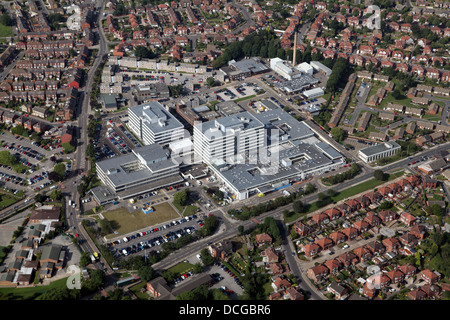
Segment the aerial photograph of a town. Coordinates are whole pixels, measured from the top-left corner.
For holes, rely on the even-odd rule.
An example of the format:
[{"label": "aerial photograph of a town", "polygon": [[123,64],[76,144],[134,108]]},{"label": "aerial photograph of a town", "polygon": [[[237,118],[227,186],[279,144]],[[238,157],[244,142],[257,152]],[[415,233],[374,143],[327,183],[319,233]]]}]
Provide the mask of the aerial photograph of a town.
[{"label": "aerial photograph of a town", "polygon": [[[450,300],[450,0],[18,0],[4,0],[0,2],[0,300],[57,300],[74,301],[147,300],[146,307],[171,299],[176,307],[168,313],[213,318],[220,315],[276,315],[270,303],[300,307],[311,300],[408,301]],[[219,300],[224,309],[213,308]]]}]

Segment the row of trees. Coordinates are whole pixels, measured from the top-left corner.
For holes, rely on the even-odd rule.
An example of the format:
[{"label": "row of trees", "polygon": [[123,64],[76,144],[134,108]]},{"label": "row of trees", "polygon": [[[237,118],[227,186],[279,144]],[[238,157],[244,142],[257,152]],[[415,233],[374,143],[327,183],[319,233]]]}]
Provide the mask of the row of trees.
[{"label": "row of trees", "polygon": [[334,185],[353,178],[362,171],[360,167],[356,162],[351,165],[351,169],[341,173],[322,178],[323,183],[328,183]]},{"label": "row of trees", "polygon": [[216,59],[212,64],[213,68],[217,69],[221,67],[231,60],[239,60],[245,57],[258,56],[265,58],[272,58],[279,57],[285,60],[286,56],[286,51],[280,47],[280,40],[273,31],[263,30],[258,33],[249,34],[243,41],[236,41],[232,43],[225,49],[223,54]]},{"label": "row of trees", "polygon": [[337,58],[336,61],[333,66],[331,75],[330,76],[327,82],[326,87],[326,91],[331,93],[335,93],[340,85],[347,83],[346,82],[345,80],[350,73],[350,66],[348,60],[343,58]]},{"label": "row of trees", "polygon": [[308,183],[305,188],[295,193],[292,193],[288,196],[281,196],[263,203],[260,203],[251,207],[243,206],[240,210],[234,209],[227,210],[229,214],[239,220],[247,220],[253,217],[258,216],[263,213],[274,210],[278,208],[294,202],[294,201],[299,199],[303,196],[315,192],[316,190],[315,186],[310,183]]}]

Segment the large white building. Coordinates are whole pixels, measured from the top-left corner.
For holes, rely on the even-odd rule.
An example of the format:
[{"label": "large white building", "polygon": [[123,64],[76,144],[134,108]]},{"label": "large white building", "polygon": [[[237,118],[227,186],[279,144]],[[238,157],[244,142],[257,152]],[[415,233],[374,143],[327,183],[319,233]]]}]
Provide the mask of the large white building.
[{"label": "large white building", "polygon": [[302,72],[302,73],[306,73],[312,75],[313,75],[314,71],[314,69],[310,64],[306,62],[302,62],[296,66],[296,69]]},{"label": "large white building", "polygon": [[359,150],[358,157],[367,163],[375,161],[382,158],[394,156],[398,152],[401,150],[401,146],[394,141],[391,141],[380,144]]},{"label": "large white building", "polygon": [[128,125],[131,131],[136,134],[139,139],[146,145],[157,143],[163,145],[165,145],[184,138],[184,126],[158,102],[151,102],[128,108],[128,112],[129,120]]},{"label": "large white building", "polygon": [[107,159],[96,163],[96,171],[99,178],[102,182],[106,186],[121,199],[132,197],[159,188],[183,181],[179,173],[179,164],[171,158],[171,153],[168,148],[163,147],[157,143],[133,149],[131,153],[124,155]]},{"label": "large white building", "polygon": [[245,154],[258,149],[265,145],[265,139],[264,124],[248,112],[242,112],[237,114],[202,123],[198,123],[194,125],[194,152],[204,162],[210,164],[225,161],[230,161],[237,156]]},{"label": "large white building", "polygon": [[210,169],[224,184],[224,189],[236,199],[245,199],[253,194],[273,191],[290,184],[297,180],[306,178],[340,166],[344,163],[344,157],[327,143],[319,140],[309,126],[297,120],[281,109],[274,109],[254,115],[244,112],[216,120],[197,124],[194,127],[194,153],[200,157],[202,162],[208,163]]},{"label": "large white building", "polygon": [[303,74],[300,71],[294,68],[286,62],[283,60],[279,58],[272,58],[270,61],[270,68],[278,74],[287,80],[291,80],[295,78],[299,77]]}]

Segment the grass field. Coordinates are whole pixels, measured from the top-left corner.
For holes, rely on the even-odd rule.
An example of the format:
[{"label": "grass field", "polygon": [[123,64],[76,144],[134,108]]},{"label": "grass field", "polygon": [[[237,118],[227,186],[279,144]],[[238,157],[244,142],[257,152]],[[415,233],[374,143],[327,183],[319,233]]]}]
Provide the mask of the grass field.
[{"label": "grass field", "polygon": [[174,266],[169,269],[169,271],[176,273],[182,274],[187,272],[193,269],[194,265],[188,262],[181,262]]},{"label": "grass field", "polygon": [[1,24],[0,25],[0,37],[12,37],[12,27],[10,26],[5,26]]},{"label": "grass field", "polygon": [[178,218],[180,217],[177,212],[173,209],[169,203],[161,203],[153,206],[155,212],[144,214],[140,209],[130,213],[124,208],[119,208],[102,213],[105,219],[116,222],[118,226],[116,230],[117,234],[111,234],[106,236],[108,239],[150,226],[154,226],[154,225]]},{"label": "grass field", "polygon": [[21,199],[11,195],[4,194],[0,194],[0,209],[3,209],[21,200]]},{"label": "grass field", "polygon": [[55,288],[66,288],[66,284],[67,278],[63,278],[52,282],[49,286],[41,286],[22,288],[0,288],[0,294],[13,294],[14,299],[23,300],[32,298],[35,294],[42,294],[50,289]]}]

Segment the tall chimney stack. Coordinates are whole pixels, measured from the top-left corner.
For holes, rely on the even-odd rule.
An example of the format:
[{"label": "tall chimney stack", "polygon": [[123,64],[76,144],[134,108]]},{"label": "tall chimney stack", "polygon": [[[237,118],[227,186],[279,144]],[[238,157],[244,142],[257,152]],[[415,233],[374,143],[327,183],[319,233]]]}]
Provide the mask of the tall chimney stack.
[{"label": "tall chimney stack", "polygon": [[292,64],[294,68],[296,64],[296,52],[297,36],[297,32],[295,29],[294,38],[294,42],[293,55],[293,59]]}]

